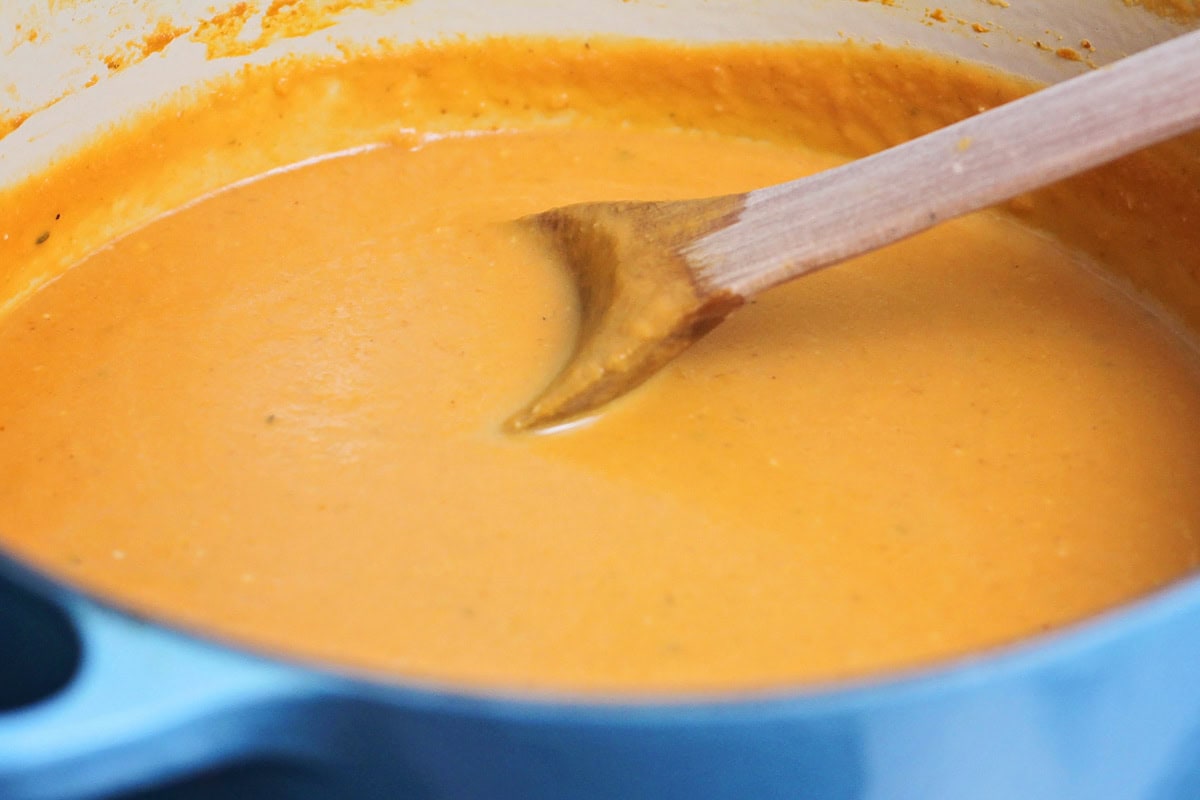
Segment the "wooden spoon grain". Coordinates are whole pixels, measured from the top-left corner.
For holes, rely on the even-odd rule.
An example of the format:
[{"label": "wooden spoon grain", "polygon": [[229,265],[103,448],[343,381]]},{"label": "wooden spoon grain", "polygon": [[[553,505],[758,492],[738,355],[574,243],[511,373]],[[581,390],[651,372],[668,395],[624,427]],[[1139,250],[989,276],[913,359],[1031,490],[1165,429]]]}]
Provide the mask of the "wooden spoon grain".
[{"label": "wooden spoon grain", "polygon": [[549,210],[525,220],[546,233],[577,281],[582,309],[579,341],[572,357],[541,395],[506,423],[510,431],[550,429],[584,417],[644,381],[755,293],[915,234],[948,219],[998,203],[1200,126],[1200,31],[1196,31],[880,153],[813,176],[743,194],[687,201],[586,203]]}]

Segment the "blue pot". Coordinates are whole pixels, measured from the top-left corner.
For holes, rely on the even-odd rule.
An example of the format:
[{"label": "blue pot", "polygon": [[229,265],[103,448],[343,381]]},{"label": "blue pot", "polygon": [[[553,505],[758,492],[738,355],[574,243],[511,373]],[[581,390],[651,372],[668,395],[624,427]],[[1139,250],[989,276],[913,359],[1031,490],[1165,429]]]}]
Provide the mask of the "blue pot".
[{"label": "blue pot", "polygon": [[[660,700],[473,693],[446,687],[392,683],[278,659],[186,634],[114,609],[0,556],[0,800],[303,798],[431,800],[647,799],[730,800],[1193,800],[1200,797],[1200,579],[1191,579],[1065,631],[971,659],[869,681],[738,695]],[[841,27],[880,20],[870,38],[929,42],[954,53],[973,46],[967,39],[923,24],[922,8],[845,2],[778,0],[738,6],[698,0],[687,20],[703,36],[834,36]],[[472,13],[496,18],[476,24],[463,1],[456,22],[508,29],[508,7],[530,7],[539,26],[608,26],[615,33],[677,34],[666,4],[539,0],[477,5]],[[1026,24],[1028,41],[1071,18],[1123,17],[1122,3],[1054,2],[1005,11],[1011,32]],[[1050,80],[1074,66],[1023,45],[1003,61],[1004,38],[969,52]],[[1139,14],[1117,43],[1138,32],[1152,39],[1174,24]],[[50,81],[43,90],[47,103],[72,89]],[[558,13],[559,4],[573,5],[580,18]],[[975,0],[946,0],[950,12]],[[15,5],[3,0],[0,23]],[[40,153],[31,137],[30,164]]]}]

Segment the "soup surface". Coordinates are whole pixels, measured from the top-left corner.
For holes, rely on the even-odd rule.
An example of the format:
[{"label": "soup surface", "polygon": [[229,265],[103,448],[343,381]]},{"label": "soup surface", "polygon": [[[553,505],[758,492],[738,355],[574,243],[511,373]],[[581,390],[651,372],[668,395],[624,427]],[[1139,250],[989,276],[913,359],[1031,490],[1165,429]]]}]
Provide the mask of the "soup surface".
[{"label": "soup surface", "polygon": [[[857,91],[822,53],[799,61],[779,48],[681,49],[643,44],[612,48],[624,76],[671,67],[662,87],[628,84],[628,117],[586,114],[608,71],[562,66],[568,115],[445,131],[435,101],[404,121],[416,133],[243,183],[169,214],[97,250],[0,317],[0,532],[4,545],[52,571],[149,613],[269,649],[392,674],[474,685],[604,691],[686,691],[819,681],[905,667],[1041,633],[1140,595],[1200,564],[1200,375],[1193,350],[1177,332],[1092,269],[1087,258],[999,210],[970,216],[888,249],[762,295],[645,385],[589,424],[548,435],[504,435],[500,424],[535,394],[571,352],[577,303],[561,267],[534,234],[511,220],[551,206],[588,199],[662,199],[740,191],[827,168],[844,160],[801,142],[814,121],[780,99],[802,77],[832,96]],[[647,120],[640,109],[671,104],[679,87],[708,86],[734,55],[780,72],[773,87],[736,81],[725,91],[746,109],[744,129],[717,104],[695,103],[686,121]],[[909,54],[837,49],[879,76],[959,76],[982,106],[1023,89],[989,72]],[[910,132],[911,115],[900,103],[871,123]],[[835,101],[821,124],[861,138]],[[102,207],[106,189],[81,177],[75,190]],[[350,62],[332,73],[369,93],[356,71],[370,68]],[[258,135],[284,135],[260,112]],[[530,99],[508,88],[513,108]]]}]

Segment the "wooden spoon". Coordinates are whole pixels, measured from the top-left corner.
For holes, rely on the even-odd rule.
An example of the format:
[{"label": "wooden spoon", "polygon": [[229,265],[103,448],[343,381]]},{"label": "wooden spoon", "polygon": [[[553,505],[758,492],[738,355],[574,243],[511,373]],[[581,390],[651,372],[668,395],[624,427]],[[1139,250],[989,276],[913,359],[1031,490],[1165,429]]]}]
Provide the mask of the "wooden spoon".
[{"label": "wooden spoon", "polygon": [[548,234],[577,280],[582,310],[580,336],[574,355],[540,396],[506,423],[510,431],[554,428],[579,418],[637,386],[757,292],[910,236],[937,223],[999,202],[1200,126],[1200,31],[1196,31],[864,159],[810,177],[743,194],[673,202],[588,203],[553,209],[525,219]]}]

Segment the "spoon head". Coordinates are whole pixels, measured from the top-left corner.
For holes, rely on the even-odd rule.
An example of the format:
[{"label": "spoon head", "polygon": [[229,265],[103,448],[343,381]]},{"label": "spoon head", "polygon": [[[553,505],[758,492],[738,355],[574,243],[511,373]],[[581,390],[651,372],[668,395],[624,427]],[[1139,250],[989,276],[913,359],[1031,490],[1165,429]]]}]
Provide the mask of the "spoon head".
[{"label": "spoon head", "polygon": [[685,254],[688,243],[735,220],[741,208],[741,195],[709,199],[658,203],[587,203],[555,209],[520,220],[540,231],[574,278],[579,292],[581,319],[579,336],[573,356],[534,402],[508,420],[505,428],[511,432],[541,430],[558,426],[587,415],[639,385],[743,303],[743,297],[724,289],[713,289],[696,280]]}]

